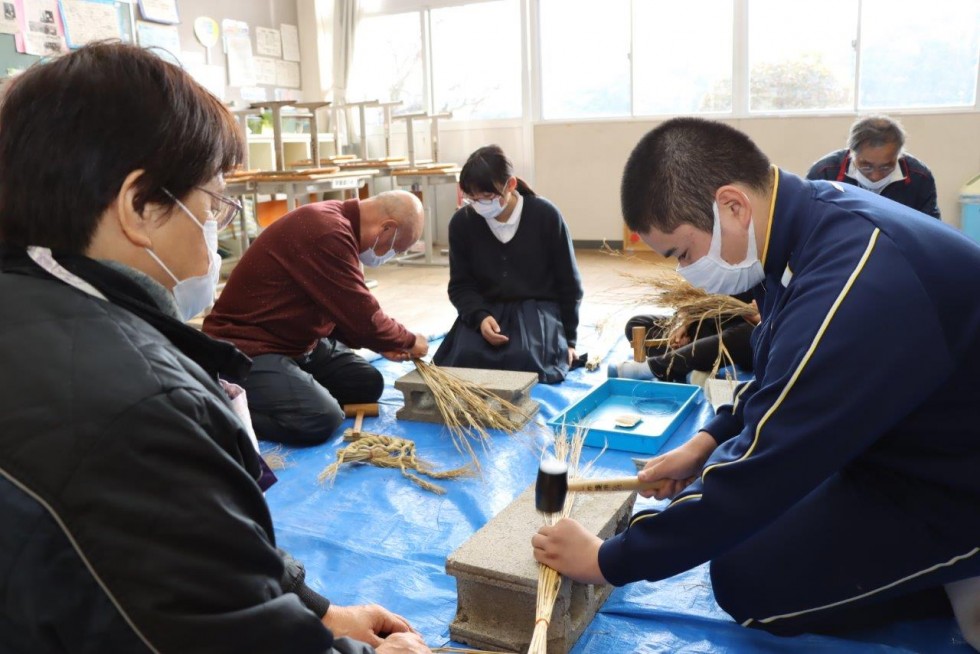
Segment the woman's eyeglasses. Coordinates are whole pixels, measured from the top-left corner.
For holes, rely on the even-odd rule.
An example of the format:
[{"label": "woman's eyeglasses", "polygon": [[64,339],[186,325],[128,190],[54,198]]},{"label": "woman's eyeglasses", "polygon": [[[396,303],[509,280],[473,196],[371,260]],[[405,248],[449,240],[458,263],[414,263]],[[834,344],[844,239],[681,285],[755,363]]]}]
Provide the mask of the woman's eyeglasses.
[{"label": "woman's eyeglasses", "polygon": [[226,196],[216,193],[204,188],[198,187],[197,188],[207,194],[212,200],[208,219],[216,221],[219,230],[226,228],[242,212],[243,208],[240,202]]}]

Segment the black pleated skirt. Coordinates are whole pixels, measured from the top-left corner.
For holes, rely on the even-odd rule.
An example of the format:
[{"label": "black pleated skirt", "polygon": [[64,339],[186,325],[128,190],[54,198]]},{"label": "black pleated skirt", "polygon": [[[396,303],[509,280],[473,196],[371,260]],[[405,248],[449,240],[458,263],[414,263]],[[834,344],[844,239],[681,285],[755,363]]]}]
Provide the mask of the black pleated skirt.
[{"label": "black pleated skirt", "polygon": [[509,337],[509,341],[501,346],[491,346],[483,337],[479,330],[468,327],[458,318],[433,357],[434,364],[444,366],[536,372],[543,383],[557,383],[563,381],[568,371],[568,344],[565,336],[558,303],[553,301],[524,300],[520,302],[505,302],[491,305],[490,310],[500,327],[502,334]]}]

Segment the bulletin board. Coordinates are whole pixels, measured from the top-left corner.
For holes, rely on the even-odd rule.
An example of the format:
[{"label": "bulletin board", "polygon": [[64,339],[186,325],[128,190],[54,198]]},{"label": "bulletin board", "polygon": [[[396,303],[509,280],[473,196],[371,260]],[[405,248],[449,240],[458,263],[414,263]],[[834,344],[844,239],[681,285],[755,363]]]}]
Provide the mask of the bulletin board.
[{"label": "bulletin board", "polygon": [[[23,70],[40,60],[40,56],[19,53],[16,48],[14,34],[0,34],[0,77],[7,77],[12,70]],[[119,22],[123,42],[134,42],[135,4],[124,1],[118,1],[114,3],[119,18]]]}]

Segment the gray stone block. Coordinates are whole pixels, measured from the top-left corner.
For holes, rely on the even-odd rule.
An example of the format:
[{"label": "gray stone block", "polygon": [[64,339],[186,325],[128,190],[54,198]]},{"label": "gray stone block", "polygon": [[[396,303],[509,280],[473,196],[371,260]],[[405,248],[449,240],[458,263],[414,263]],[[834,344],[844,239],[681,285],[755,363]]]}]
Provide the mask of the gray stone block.
[{"label": "gray stone block", "polygon": [[[534,490],[533,485],[447,558],[446,572],[457,579],[457,614],[449,627],[452,640],[480,648],[524,652],[529,646],[534,627],[538,566],[532,555],[531,538],[544,523],[543,516],[534,509]],[[547,651],[551,654],[567,654],[612,591],[612,587],[574,583],[564,578],[549,626]],[[630,491],[577,494],[571,516],[602,539],[624,530],[631,514],[636,495]]]},{"label": "gray stone block", "polygon": [[[523,420],[523,425],[539,411],[539,404],[530,398],[530,390],[538,381],[537,373],[449,367],[441,368],[467,382],[480,385],[494,395],[516,406],[522,412],[516,416],[512,413],[507,416],[512,419]],[[435,404],[433,396],[417,371],[413,371],[394,381],[394,387],[404,394],[404,406],[396,412],[396,419],[401,420],[411,420],[443,424],[444,421]]]}]

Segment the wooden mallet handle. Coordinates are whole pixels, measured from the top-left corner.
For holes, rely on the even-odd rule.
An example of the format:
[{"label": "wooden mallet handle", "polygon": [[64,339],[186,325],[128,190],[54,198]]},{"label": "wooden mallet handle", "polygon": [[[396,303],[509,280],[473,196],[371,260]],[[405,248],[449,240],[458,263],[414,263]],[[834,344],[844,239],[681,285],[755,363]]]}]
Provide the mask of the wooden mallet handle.
[{"label": "wooden mallet handle", "polygon": [[345,417],[355,416],[355,420],[352,433],[356,435],[360,434],[364,416],[379,416],[379,407],[378,403],[363,403],[361,404],[348,404],[344,406]]},{"label": "wooden mallet handle", "polygon": [[590,479],[584,478],[572,479],[568,480],[568,491],[583,492],[620,491],[633,490],[639,491],[652,490],[656,491],[667,484],[669,480],[659,480],[641,483],[637,476],[631,477],[600,479]]}]

